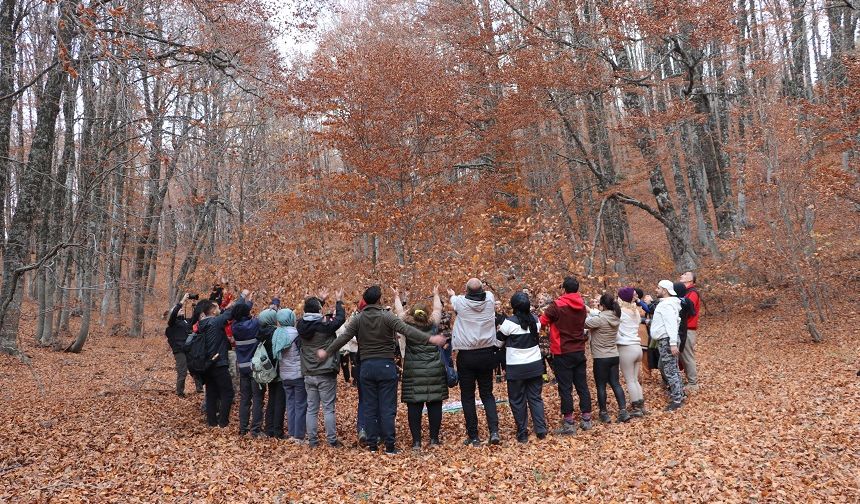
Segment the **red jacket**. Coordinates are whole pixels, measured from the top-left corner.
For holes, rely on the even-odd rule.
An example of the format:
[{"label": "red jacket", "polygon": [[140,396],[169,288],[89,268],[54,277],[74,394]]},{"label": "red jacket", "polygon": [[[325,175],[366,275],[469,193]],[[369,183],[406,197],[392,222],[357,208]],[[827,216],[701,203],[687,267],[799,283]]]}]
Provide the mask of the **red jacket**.
[{"label": "red jacket", "polygon": [[695,285],[688,286],[688,291],[685,297],[689,299],[692,302],[695,309],[695,314],[687,319],[687,330],[697,330],[698,320],[700,312],[700,297],[698,293],[695,289]]},{"label": "red jacket", "polygon": [[584,323],[587,313],[584,301],[579,293],[568,293],[559,298],[546,309],[540,318],[540,324],[550,327],[550,350],[553,355],[558,355],[575,352],[585,351],[585,344],[588,338],[584,331]]}]

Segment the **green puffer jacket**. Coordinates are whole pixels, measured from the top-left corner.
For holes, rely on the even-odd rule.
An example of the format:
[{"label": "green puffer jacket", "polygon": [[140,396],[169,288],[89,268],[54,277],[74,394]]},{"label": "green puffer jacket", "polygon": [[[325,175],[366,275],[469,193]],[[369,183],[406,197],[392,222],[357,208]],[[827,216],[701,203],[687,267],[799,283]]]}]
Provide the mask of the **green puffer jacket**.
[{"label": "green puffer jacket", "polygon": [[[439,347],[429,344],[414,344],[407,341],[403,366],[402,385],[402,401],[405,403],[442,401],[448,398],[448,391],[446,371],[439,352]],[[436,334],[436,328],[432,326],[423,326],[412,325],[422,331]]]}]

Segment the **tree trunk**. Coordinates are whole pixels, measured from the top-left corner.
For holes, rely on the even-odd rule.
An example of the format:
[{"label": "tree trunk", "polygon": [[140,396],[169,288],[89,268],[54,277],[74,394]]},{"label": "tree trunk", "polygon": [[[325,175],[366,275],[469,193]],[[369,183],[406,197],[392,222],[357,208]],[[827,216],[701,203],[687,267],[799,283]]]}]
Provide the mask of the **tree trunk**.
[{"label": "tree trunk", "polygon": [[[16,0],[1,0],[0,5],[0,95],[7,98],[0,100],[0,225],[3,225],[3,217],[6,211],[5,203],[8,188],[7,184],[10,174],[10,145],[12,122],[12,114],[16,100],[11,96],[14,91],[15,79],[16,47],[15,12]],[[5,240],[5,233],[0,238],[0,247]]]},{"label": "tree trunk", "polygon": [[30,255],[28,248],[32,235],[32,226],[41,184],[41,173],[51,173],[51,167],[56,121],[59,114],[60,102],[67,75],[65,69],[66,59],[70,54],[77,24],[72,18],[75,8],[74,4],[68,0],[59,0],[60,19],[55,32],[56,48],[53,61],[57,63],[47,74],[46,82],[37,106],[37,121],[31,144],[27,167],[19,173],[18,194],[18,204],[8,232],[8,239],[3,260],[3,284],[0,290],[0,351],[21,356],[17,341],[22,290],[18,284],[21,276],[25,271],[25,262]]}]

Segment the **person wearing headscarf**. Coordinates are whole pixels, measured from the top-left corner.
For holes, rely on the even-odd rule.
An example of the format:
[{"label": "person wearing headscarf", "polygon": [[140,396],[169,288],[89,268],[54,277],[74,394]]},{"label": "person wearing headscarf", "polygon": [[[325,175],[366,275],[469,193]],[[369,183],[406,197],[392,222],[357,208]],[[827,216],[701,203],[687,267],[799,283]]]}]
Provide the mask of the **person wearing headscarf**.
[{"label": "person wearing headscarf", "polygon": [[306,421],[307,395],[301,368],[301,355],[300,340],[295,326],[296,322],[295,313],[290,308],[279,309],[276,315],[277,327],[273,335],[272,344],[273,353],[279,356],[279,374],[284,392],[287,421],[287,432],[291,440],[303,442],[306,436]]},{"label": "person wearing headscarf", "polygon": [[545,369],[539,343],[540,322],[531,312],[531,303],[528,295],[521,291],[515,293],[509,302],[514,313],[500,324],[496,337],[504,342],[507,368],[506,375],[509,402],[516,424],[516,440],[521,443],[527,443],[529,434],[528,427],[528,417],[530,412],[534,430],[538,439],[544,439],[547,434],[544,403],[542,398],[543,376]]}]

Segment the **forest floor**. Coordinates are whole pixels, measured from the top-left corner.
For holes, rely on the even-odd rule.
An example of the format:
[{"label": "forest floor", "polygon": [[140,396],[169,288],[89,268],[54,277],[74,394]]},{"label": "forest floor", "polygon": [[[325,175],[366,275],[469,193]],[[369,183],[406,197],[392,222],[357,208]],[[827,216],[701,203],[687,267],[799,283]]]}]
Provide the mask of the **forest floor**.
[{"label": "forest floor", "polygon": [[[507,406],[501,406],[503,445],[464,449],[462,413],[443,416],[443,448],[411,453],[404,406],[398,412],[398,443],[404,452],[392,457],[349,449],[310,448],[272,439],[256,440],[238,437],[235,415],[228,430],[208,429],[202,422],[199,394],[181,398],[173,394],[173,360],[163,336],[162,320],[152,320],[145,340],[93,335],[81,355],[36,348],[22,336],[33,366],[0,356],[0,502],[600,502],[619,501],[756,502],[763,501],[860,502],[860,380],[859,376],[860,314],[848,303],[829,322],[826,342],[811,344],[796,313],[782,309],[704,315],[698,345],[701,388],[678,413],[662,412],[666,401],[655,380],[644,384],[651,415],[625,424],[596,425],[592,431],[520,445],[514,441],[512,416]],[[353,446],[356,392],[339,377],[338,430],[347,446]],[[554,426],[559,419],[556,387],[543,389],[549,422]],[[498,397],[507,396],[504,384],[495,385]],[[23,315],[30,321],[32,306]]]}]

